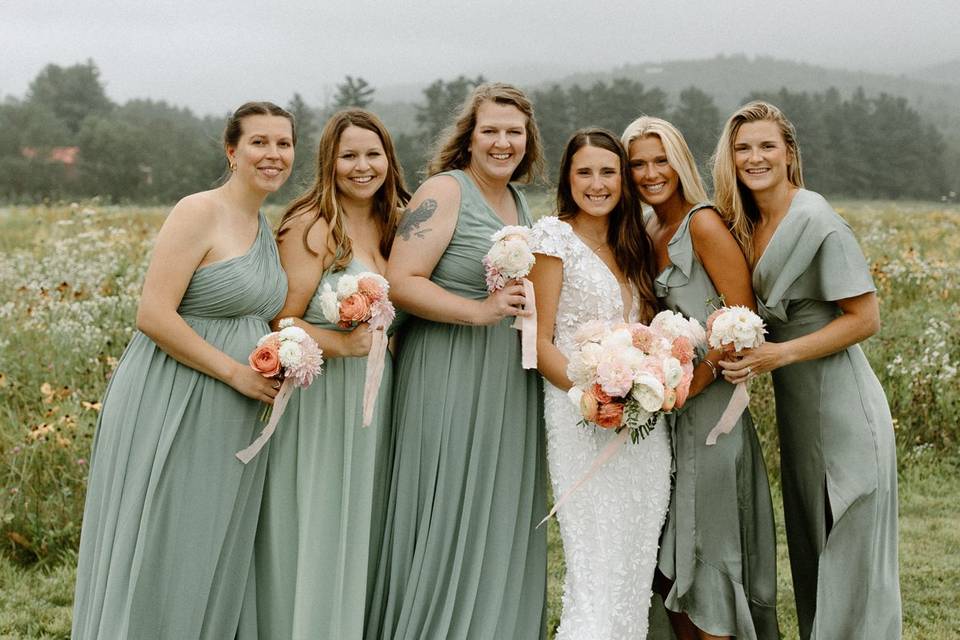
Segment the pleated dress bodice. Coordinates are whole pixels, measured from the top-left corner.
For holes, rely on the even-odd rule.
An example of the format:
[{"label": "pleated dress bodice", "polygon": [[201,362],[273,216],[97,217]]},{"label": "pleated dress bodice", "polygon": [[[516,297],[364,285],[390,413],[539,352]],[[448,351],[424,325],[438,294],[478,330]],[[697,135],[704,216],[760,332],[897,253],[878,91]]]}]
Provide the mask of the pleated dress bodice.
[{"label": "pleated dress bodice", "polygon": [[[404,324],[395,373],[394,422],[396,449],[385,539],[366,638],[398,640],[429,638],[484,640],[519,638],[534,640],[543,636],[546,571],[546,542],[543,528],[536,529],[536,522],[546,514],[541,389],[536,372],[521,369],[519,333],[511,327],[513,317],[485,326],[464,326],[412,317]],[[452,293],[475,301],[487,297],[482,259],[492,245],[491,235],[504,225],[463,170],[446,173],[460,186],[460,205],[455,231],[431,275],[432,282]],[[522,225],[531,220],[523,196],[511,187]]]},{"label": "pleated dress bodice", "polygon": [[[266,467],[264,454],[245,466],[233,454],[248,445],[262,426],[257,418],[263,406],[224,383],[177,361],[142,332],[136,332],[125,350],[105,394],[93,446],[80,546],[73,623],[73,638],[190,638],[215,639],[235,636],[249,579],[254,538]],[[202,339],[244,365],[257,340],[270,330],[268,321],[282,309],[287,284],[267,222],[260,214],[256,239],[245,254],[195,270],[178,310]]]}]

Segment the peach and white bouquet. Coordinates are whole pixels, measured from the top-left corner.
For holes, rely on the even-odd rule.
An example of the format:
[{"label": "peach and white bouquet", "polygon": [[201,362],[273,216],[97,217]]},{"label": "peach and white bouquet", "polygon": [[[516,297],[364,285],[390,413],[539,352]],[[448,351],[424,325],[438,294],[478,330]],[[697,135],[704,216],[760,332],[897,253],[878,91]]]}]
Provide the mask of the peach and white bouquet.
[{"label": "peach and white bouquet", "polygon": [[321,312],[328,321],[342,328],[350,328],[366,322],[373,333],[371,347],[368,354],[363,395],[363,427],[369,426],[372,420],[373,412],[382,376],[388,340],[386,331],[395,318],[395,309],[389,298],[389,283],[383,276],[372,272],[363,272],[356,275],[344,274],[339,278],[335,292],[326,282],[320,296]]},{"label": "peach and white bouquet", "polygon": [[567,394],[577,407],[582,418],[581,424],[592,423],[602,428],[616,430],[619,434],[610,441],[592,462],[590,468],[556,500],[553,508],[540,524],[551,517],[561,505],[630,439],[635,443],[651,433],[661,415],[683,406],[688,396],[693,374],[693,361],[696,348],[704,341],[703,328],[697,323],[669,310],[657,315],[650,325],[593,321],[582,326],[574,336],[575,347],[568,360],[567,375],[573,384]]},{"label": "peach and white bouquet", "polygon": [[264,377],[276,380],[279,384],[279,391],[269,412],[269,421],[258,437],[250,446],[236,454],[237,458],[245,464],[256,456],[273,434],[294,388],[306,388],[322,371],[323,357],[321,348],[303,329],[294,325],[293,318],[283,318],[279,324],[279,331],[272,332],[260,338],[248,358],[248,362],[252,369]]},{"label": "peach and white bouquet", "polygon": [[[707,319],[707,343],[710,348],[719,350],[734,357],[745,349],[752,349],[764,344],[766,330],[763,320],[749,308],[742,306],[724,306],[713,312]],[[729,433],[749,403],[749,395],[744,382],[737,384],[726,408],[720,417],[717,424],[707,435],[706,445],[714,445],[720,435]]]},{"label": "peach and white bouquet", "polygon": [[519,280],[524,287],[525,305],[531,314],[517,318],[513,327],[521,331],[522,365],[524,369],[533,369],[537,366],[536,335],[537,322],[533,284],[526,278],[535,263],[535,257],[529,246],[529,237],[530,229],[524,226],[508,225],[491,235],[493,244],[482,260],[485,271],[485,279],[488,292],[492,293],[501,289],[511,280]]},{"label": "peach and white bouquet", "polygon": [[568,393],[578,406],[584,421],[609,429],[629,429],[631,439],[635,442],[649,434],[661,414],[683,406],[689,394],[695,349],[701,343],[703,331],[697,322],[688,320],[679,314],[667,311],[658,315],[650,325],[594,322],[584,325],[575,336],[576,347],[568,362],[567,373],[574,385]]}]

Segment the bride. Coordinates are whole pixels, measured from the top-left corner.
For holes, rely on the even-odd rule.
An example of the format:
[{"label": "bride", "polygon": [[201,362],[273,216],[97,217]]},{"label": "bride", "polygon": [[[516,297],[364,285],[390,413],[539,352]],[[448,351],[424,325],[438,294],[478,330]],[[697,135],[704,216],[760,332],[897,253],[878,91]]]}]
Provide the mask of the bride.
[{"label": "bride", "polygon": [[[643,225],[639,203],[624,150],[612,132],[593,128],[578,131],[568,142],[562,159],[557,196],[557,216],[540,219],[531,232],[531,247],[538,259],[529,277],[535,285],[538,320],[538,369],[550,384],[545,385],[545,412],[549,467],[555,499],[585,472],[615,432],[580,423],[580,414],[565,392],[573,385],[565,373],[576,330],[590,320],[649,322],[657,309],[653,285],[653,250]],[[661,421],[647,437],[636,444],[628,443],[558,509],[558,517],[566,564],[562,615],[556,639],[642,640],[646,637],[651,585],[657,557],[659,535],[669,501],[671,453],[666,427]]]}]

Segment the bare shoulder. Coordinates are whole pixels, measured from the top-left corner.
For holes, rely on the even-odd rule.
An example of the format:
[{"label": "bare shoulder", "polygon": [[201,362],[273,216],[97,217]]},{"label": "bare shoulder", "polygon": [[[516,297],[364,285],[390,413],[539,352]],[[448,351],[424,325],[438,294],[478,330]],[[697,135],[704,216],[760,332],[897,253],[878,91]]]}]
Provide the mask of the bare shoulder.
[{"label": "bare shoulder", "polygon": [[283,233],[278,239],[278,244],[283,245],[293,239],[298,246],[303,246],[302,240],[305,232],[308,246],[315,252],[322,254],[327,250],[327,244],[330,234],[330,226],[327,220],[318,215],[317,209],[306,208],[294,212],[287,220],[282,227]]},{"label": "bare shoulder", "polygon": [[726,224],[718,212],[713,207],[706,207],[697,211],[690,221],[690,231],[691,235],[695,241],[708,241],[723,237],[732,236]]},{"label": "bare shoulder", "polygon": [[216,234],[223,211],[223,207],[212,191],[206,191],[188,195],[183,198],[174,206],[163,225],[164,230],[173,231],[178,234],[188,234],[194,238],[203,241],[211,238]]}]

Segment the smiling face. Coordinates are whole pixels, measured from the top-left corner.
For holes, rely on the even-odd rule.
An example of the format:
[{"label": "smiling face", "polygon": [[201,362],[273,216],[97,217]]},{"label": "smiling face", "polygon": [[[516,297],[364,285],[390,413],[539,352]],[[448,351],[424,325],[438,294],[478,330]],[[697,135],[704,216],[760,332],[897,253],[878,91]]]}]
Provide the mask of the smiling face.
[{"label": "smiling face", "polygon": [[389,163],[382,141],[375,131],[352,125],[343,130],[338,144],[335,167],[335,180],[337,191],[342,199],[364,202],[371,200],[383,185],[389,169]]},{"label": "smiling face", "polygon": [[572,198],[581,212],[593,216],[605,216],[615,209],[620,200],[622,189],[620,159],[614,152],[601,148],[587,145],[580,148],[573,156],[571,160],[569,178]]},{"label": "smiling face", "polygon": [[250,115],[241,120],[241,135],[236,147],[228,147],[226,151],[230,164],[235,167],[234,172],[235,178],[244,181],[256,189],[268,192],[273,192],[279,189],[289,177],[294,158],[293,132],[290,120],[282,116],[266,115]]},{"label": "smiling face", "polygon": [[669,163],[665,149],[659,136],[647,135],[633,140],[629,147],[629,155],[632,178],[639,191],[642,200],[655,208],[674,199],[682,200],[679,175]]},{"label": "smiling face", "polygon": [[777,123],[766,120],[745,123],[740,126],[733,143],[734,160],[738,180],[753,193],[765,192],[784,186],[788,180],[788,168],[793,159]]},{"label": "smiling face", "polygon": [[488,101],[484,101],[477,109],[475,126],[471,135],[469,148],[470,156],[469,168],[477,176],[493,181],[509,181],[524,157],[527,141],[527,117],[516,106]]}]

